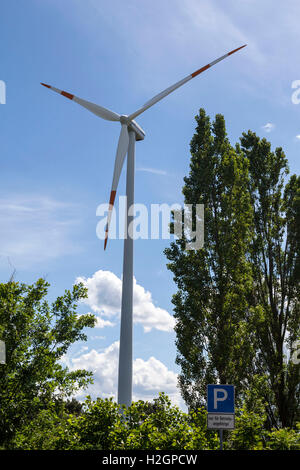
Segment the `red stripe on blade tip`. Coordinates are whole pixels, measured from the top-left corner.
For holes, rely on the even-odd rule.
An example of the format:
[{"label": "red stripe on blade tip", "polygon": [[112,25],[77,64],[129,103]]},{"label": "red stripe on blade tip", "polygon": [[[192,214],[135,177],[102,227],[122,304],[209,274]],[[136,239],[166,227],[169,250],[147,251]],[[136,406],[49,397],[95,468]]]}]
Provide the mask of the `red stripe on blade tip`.
[{"label": "red stripe on blade tip", "polygon": [[116,193],[116,191],[114,190],[112,190],[110,196],[109,205],[113,206],[114,204]]},{"label": "red stripe on blade tip", "polygon": [[240,46],[240,47],[235,49],[228,53],[228,56],[234,53],[243,48],[247,46],[247,44],[246,44],[242,46]]},{"label": "red stripe on blade tip", "polygon": [[[199,69],[190,75],[193,77],[197,76],[198,75],[209,68],[212,65],[208,64],[207,65]],[[231,55],[232,54],[245,47],[246,47],[246,43],[245,45],[241,46],[240,47],[233,50],[228,53],[227,56]]]},{"label": "red stripe on blade tip", "polygon": [[199,69],[190,75],[193,77],[197,76],[198,75],[209,68],[210,66],[210,64],[207,64],[207,65]]},{"label": "red stripe on blade tip", "polygon": [[62,95],[70,99],[71,101],[74,97],[74,95],[64,91],[62,91],[61,94]]},{"label": "red stripe on blade tip", "polygon": [[105,250],[107,245],[108,237],[107,232],[106,235],[104,243],[104,250]]}]

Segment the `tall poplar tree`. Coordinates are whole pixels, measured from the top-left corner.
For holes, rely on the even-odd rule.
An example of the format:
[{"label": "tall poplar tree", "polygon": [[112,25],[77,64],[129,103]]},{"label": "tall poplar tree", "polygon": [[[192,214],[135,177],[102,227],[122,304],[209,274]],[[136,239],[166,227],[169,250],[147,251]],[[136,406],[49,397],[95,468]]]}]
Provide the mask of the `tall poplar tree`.
[{"label": "tall poplar tree", "polygon": [[249,190],[254,219],[254,230],[249,250],[254,282],[250,304],[255,311],[254,322],[256,333],[256,370],[260,373],[266,373],[273,396],[269,398],[269,408],[273,421],[278,421],[283,426],[291,426],[300,416],[300,367],[293,353],[293,347],[300,338],[300,178],[293,174],[286,183],[286,178],[289,172],[287,160],[281,147],[272,152],[270,143],[257,137],[253,132],[249,131],[241,137],[241,147],[245,157],[249,162]]},{"label": "tall poplar tree", "polygon": [[[183,195],[186,204],[204,204],[204,248],[197,250],[187,250],[185,240],[178,240],[164,251],[169,261],[168,267],[173,273],[178,290],[173,299],[176,328],[177,362],[181,367],[179,382],[183,398],[189,406],[194,407],[205,402],[206,384],[215,382],[236,384],[237,397],[242,397],[245,390],[250,388],[256,377],[266,377],[270,391],[264,396],[271,419],[284,425],[293,424],[299,405],[299,367],[284,356],[285,349],[290,350],[299,333],[299,178],[293,176],[284,188],[284,178],[288,172],[286,159],[281,149],[271,152],[270,145],[265,139],[261,140],[250,131],[242,137],[241,144],[232,147],[227,137],[223,115],[217,115],[212,124],[202,108],[196,118],[197,126],[190,145],[191,154],[190,173],[184,180]],[[287,401],[292,403],[293,412],[287,411]]]}]

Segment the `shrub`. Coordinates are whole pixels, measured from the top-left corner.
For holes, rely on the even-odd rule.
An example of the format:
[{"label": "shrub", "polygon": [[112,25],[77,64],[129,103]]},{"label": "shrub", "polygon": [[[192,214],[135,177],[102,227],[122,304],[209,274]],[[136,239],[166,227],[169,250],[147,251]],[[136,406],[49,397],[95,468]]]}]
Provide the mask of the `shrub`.
[{"label": "shrub", "polygon": [[[219,448],[219,439],[217,431],[206,430],[207,411],[203,408],[184,413],[177,407],[172,405],[169,399],[165,394],[161,393],[152,404],[141,401],[134,402],[129,408],[121,407],[111,399],[98,399],[94,401],[88,396],[79,414],[71,414],[69,405],[59,407],[54,403],[47,409],[41,411],[37,417],[17,432],[15,437],[9,448],[29,450],[125,450],[134,449],[157,450],[214,450]],[[300,425],[295,429],[283,429],[267,431],[264,427],[265,419],[265,414],[261,412],[250,410],[245,407],[239,409],[237,413],[235,430],[224,433],[224,448],[235,450],[261,450],[265,449],[276,450],[289,450],[300,449]]]}]

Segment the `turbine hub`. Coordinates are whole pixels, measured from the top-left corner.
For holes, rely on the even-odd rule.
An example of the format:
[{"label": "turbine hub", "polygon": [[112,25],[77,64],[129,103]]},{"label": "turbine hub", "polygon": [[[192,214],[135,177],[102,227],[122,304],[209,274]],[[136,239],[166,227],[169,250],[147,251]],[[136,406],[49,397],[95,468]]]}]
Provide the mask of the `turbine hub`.
[{"label": "turbine hub", "polygon": [[122,115],[121,114],[120,119],[121,124],[127,124],[128,122],[128,116],[126,115]]},{"label": "turbine hub", "polygon": [[120,118],[120,123],[123,125],[127,125],[129,131],[134,131],[136,136],[136,140],[139,141],[139,140],[143,140],[145,136],[145,133],[141,127],[133,120],[129,120],[127,115],[121,115]]}]

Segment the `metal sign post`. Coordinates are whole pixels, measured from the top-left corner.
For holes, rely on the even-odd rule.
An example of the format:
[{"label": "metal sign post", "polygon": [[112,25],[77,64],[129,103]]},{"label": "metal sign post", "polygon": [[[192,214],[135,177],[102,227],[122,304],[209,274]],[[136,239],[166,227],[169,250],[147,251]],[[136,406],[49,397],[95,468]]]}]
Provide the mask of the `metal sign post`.
[{"label": "metal sign post", "polygon": [[229,430],[234,429],[235,425],[234,392],[234,385],[207,385],[207,429],[218,429],[220,437],[220,450],[223,450],[223,430]]}]

